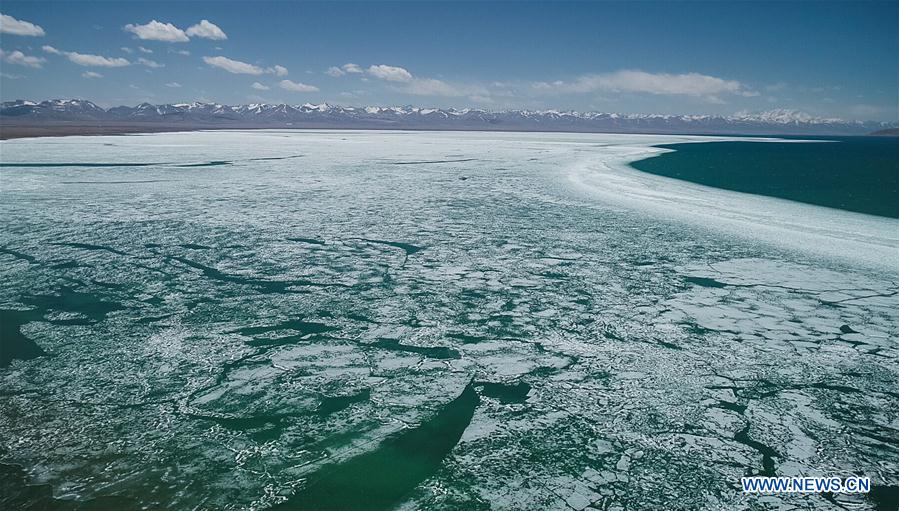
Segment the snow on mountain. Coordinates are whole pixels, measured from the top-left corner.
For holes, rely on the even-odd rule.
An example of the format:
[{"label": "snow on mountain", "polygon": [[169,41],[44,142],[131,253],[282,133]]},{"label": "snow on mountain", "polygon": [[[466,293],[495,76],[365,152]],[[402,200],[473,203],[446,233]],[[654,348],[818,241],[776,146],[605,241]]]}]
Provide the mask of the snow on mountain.
[{"label": "snow on mountain", "polygon": [[832,124],[847,123],[844,120],[835,118],[829,119],[825,118],[815,117],[800,111],[789,109],[775,109],[753,114],[745,111],[739,112],[729,117],[729,119],[739,121],[761,122],[779,124],[799,124],[803,123],[822,124]]},{"label": "snow on mountain", "polygon": [[87,100],[56,99],[39,102],[20,100],[4,102],[0,106],[0,122],[33,124],[44,122],[74,121],[109,122],[151,122],[196,125],[202,127],[297,127],[395,129],[451,129],[478,130],[667,133],[740,134],[861,134],[877,130],[896,127],[895,123],[849,121],[816,117],[796,110],[780,109],[754,113],[744,111],[728,116],[700,115],[634,114],[548,110],[522,110],[490,111],[481,109],[425,108],[410,106],[382,106],[346,107],[326,103],[297,105],[257,103],[242,105],[229,105],[199,102],[155,105],[145,102],[133,107],[123,106],[104,109]]}]

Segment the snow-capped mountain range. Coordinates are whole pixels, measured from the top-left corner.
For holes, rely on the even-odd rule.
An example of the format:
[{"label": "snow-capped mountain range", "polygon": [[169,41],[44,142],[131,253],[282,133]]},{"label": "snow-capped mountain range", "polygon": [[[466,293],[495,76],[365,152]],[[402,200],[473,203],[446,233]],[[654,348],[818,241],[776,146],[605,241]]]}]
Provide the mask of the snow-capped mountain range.
[{"label": "snow-capped mountain range", "polygon": [[693,115],[629,114],[544,110],[515,110],[493,111],[478,109],[447,109],[410,107],[348,107],[325,104],[290,105],[261,103],[238,105],[199,102],[156,105],[145,103],[132,107],[122,106],[104,109],[89,101],[59,99],[37,102],[20,100],[5,102],[0,107],[0,125],[84,124],[99,125],[112,125],[145,123],[196,128],[264,128],[269,127],[318,128],[475,130],[714,134],[862,134],[899,126],[895,123],[818,118],[795,110],[778,109],[759,113],[742,112],[729,116]]}]

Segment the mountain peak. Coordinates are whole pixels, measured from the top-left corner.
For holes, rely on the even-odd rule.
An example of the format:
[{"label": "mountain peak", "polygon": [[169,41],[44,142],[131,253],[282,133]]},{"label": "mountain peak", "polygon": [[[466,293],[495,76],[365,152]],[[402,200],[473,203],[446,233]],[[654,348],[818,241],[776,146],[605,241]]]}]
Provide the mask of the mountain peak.
[{"label": "mountain peak", "polygon": [[79,121],[127,123],[152,123],[182,126],[215,128],[266,127],[450,130],[560,131],[579,132],[733,134],[862,134],[886,128],[895,128],[897,124],[819,118],[797,110],[777,109],[760,112],[738,112],[730,116],[700,115],[634,114],[549,110],[516,110],[490,111],[482,109],[426,108],[415,106],[389,106],[343,107],[326,103],[297,105],[257,103],[239,105],[199,102],[156,105],[146,102],[133,107],[123,106],[104,109],[85,99],[56,99],[40,102],[21,100],[3,102],[0,106],[0,122],[30,124]]}]

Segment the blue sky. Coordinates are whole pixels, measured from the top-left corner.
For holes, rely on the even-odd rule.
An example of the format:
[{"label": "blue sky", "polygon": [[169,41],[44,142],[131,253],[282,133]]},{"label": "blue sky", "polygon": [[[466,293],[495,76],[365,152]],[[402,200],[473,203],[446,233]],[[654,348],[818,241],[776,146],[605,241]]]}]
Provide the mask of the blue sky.
[{"label": "blue sky", "polygon": [[581,110],[639,113],[727,114],[785,108],[801,110],[815,116],[899,121],[899,2],[524,2],[269,2],[3,1],[0,25],[0,98],[11,99],[87,98],[105,107],[122,104],[210,101],[232,104],[254,102],[286,103],[325,102],[347,105],[400,105]]}]

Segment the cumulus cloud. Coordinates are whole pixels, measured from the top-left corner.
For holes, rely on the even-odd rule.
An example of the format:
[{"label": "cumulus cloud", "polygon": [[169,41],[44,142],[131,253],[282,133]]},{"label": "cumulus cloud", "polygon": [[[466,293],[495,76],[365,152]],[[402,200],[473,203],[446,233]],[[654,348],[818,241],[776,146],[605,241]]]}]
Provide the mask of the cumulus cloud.
[{"label": "cumulus cloud", "polygon": [[130,65],[130,63],[127,59],[123,58],[105,57],[97,55],[87,54],[83,54],[75,52],[61,52],[72,62],[82,66],[105,67],[122,67]]},{"label": "cumulus cloud", "polygon": [[643,93],[657,95],[682,95],[705,98],[711,100],[718,100],[718,95],[723,94],[754,95],[755,93],[746,89],[740,82],[697,73],[674,74],[664,73],[652,73],[636,70],[622,70],[610,73],[584,75],[572,81],[538,82],[532,85],[534,89],[541,92],[558,93],[622,92],[633,93]]},{"label": "cumulus cloud", "polygon": [[35,68],[41,68],[46,59],[40,57],[28,56],[17,50],[11,52],[7,52],[1,49],[0,50],[0,60],[12,64]]},{"label": "cumulus cloud", "polygon": [[43,28],[27,21],[17,19],[11,16],[3,14],[0,14],[0,33],[13,35],[26,36],[44,36],[45,32]]},{"label": "cumulus cloud", "polygon": [[283,80],[278,84],[282,89],[295,92],[316,92],[320,90],[314,86],[296,82],[289,80]]},{"label": "cumulus cloud", "polygon": [[266,73],[273,74],[277,76],[286,76],[288,73],[288,69],[280,65],[276,65],[271,67],[265,68],[248,63],[221,56],[212,57],[206,56],[202,59],[209,65],[220,68],[232,73],[241,74],[260,75]]},{"label": "cumulus cloud", "polygon": [[[127,47],[121,47],[120,50],[126,53],[131,54],[133,53],[133,50],[131,48]],[[49,47],[48,46],[44,46],[45,49]]]},{"label": "cumulus cloud", "polygon": [[368,73],[382,80],[398,82],[410,82],[413,78],[412,74],[402,67],[391,66],[382,64],[369,66]]},{"label": "cumulus cloud", "polygon": [[333,77],[338,77],[343,76],[347,74],[360,74],[365,72],[361,67],[356,64],[352,63],[347,63],[340,67],[334,66],[329,67],[325,72],[325,73]]},{"label": "cumulus cloud", "polygon": [[204,55],[203,60],[206,64],[223,69],[231,73],[238,74],[260,75],[264,73],[263,69],[257,66],[247,63],[235,60],[222,56],[209,57]]},{"label": "cumulus cloud", "polygon": [[[407,94],[427,96],[461,97],[466,96],[479,98],[477,102],[486,102],[490,95],[489,89],[479,85],[451,84],[438,79],[413,76],[409,71],[401,67],[385,65],[371,65],[368,70],[368,74],[383,80],[397,83],[393,90]],[[347,64],[340,70],[348,73],[347,66],[353,66],[361,71],[362,70],[353,64]]]},{"label": "cumulus cloud", "polygon": [[144,25],[139,25],[129,24],[125,25],[124,30],[132,33],[141,40],[150,40],[168,42],[186,42],[190,40],[185,32],[177,27],[170,23],[163,23],[154,19]]},{"label": "cumulus cloud", "polygon": [[142,46],[138,46],[138,50],[142,52],[142,53],[151,54],[153,53],[153,51]]},{"label": "cumulus cloud", "polygon": [[170,83],[166,83],[165,86],[171,88],[181,88],[182,86],[180,83],[176,82],[168,82]]},{"label": "cumulus cloud", "polygon": [[254,82],[251,86],[253,89],[260,90],[268,90],[271,88],[258,82]]},{"label": "cumulus cloud", "polygon": [[[329,67],[325,72],[325,74],[335,77],[342,76],[346,74],[360,74],[366,71],[357,65],[350,62],[348,62],[340,67],[334,66]],[[389,66],[379,66],[382,67],[391,67]],[[401,68],[395,68],[398,69],[403,69]]]},{"label": "cumulus cloud", "polygon": [[[130,62],[124,58],[106,57],[88,54],[82,54],[75,52],[63,51],[49,45],[44,45],[42,48],[44,52],[56,55],[64,55],[73,63],[84,66],[105,67],[122,67],[130,65]],[[139,59],[140,62],[145,59]],[[161,65],[156,66],[161,68]]]},{"label": "cumulus cloud", "polygon": [[186,31],[186,35],[192,37],[196,37],[214,40],[223,40],[227,39],[227,35],[216,25],[203,18],[201,22],[190,27]]},{"label": "cumulus cloud", "polygon": [[102,78],[102,74],[91,71],[86,71],[81,74],[82,77],[85,78],[91,79],[96,78]]},{"label": "cumulus cloud", "polygon": [[189,56],[190,54],[191,53],[187,50],[176,50],[171,52],[174,53],[185,56]]},{"label": "cumulus cloud", "polygon": [[165,67],[165,65],[148,59],[143,58],[139,58],[137,62],[142,65],[152,68],[160,68]]}]

